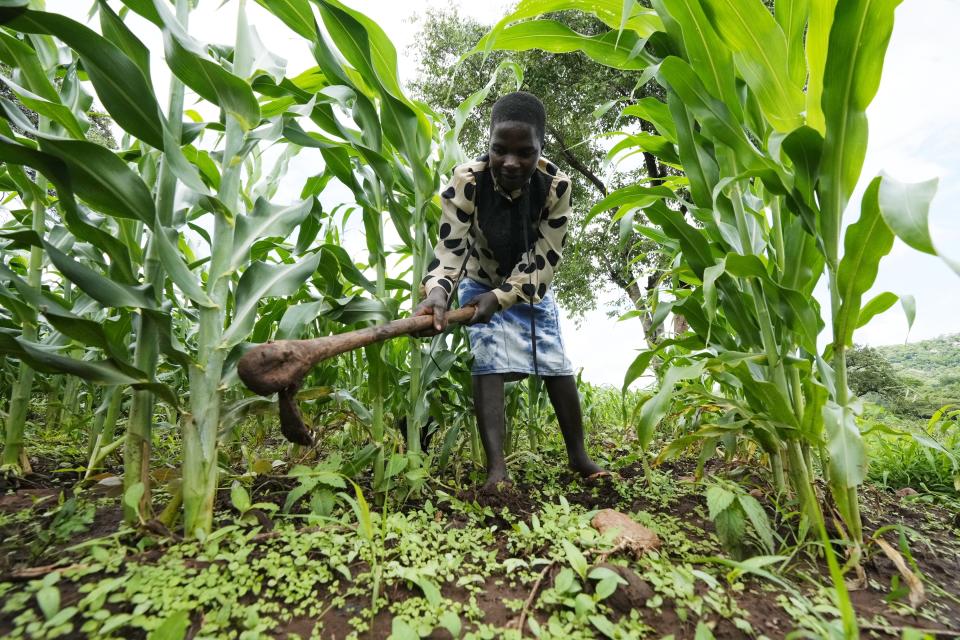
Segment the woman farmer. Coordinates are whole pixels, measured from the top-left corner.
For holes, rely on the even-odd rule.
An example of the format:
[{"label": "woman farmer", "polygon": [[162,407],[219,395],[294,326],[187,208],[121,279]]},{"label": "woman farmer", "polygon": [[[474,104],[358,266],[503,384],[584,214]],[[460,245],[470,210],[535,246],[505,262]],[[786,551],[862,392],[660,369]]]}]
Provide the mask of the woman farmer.
[{"label": "woman farmer", "polygon": [[580,402],[571,365],[564,352],[557,311],[549,286],[565,243],[570,205],[570,178],[540,154],[544,145],[545,111],[540,100],[528,92],[514,92],[496,101],[491,115],[489,152],[477,160],[455,167],[451,181],[441,195],[442,215],[435,255],[423,284],[427,295],[414,315],[434,315],[434,330],[441,331],[446,327],[446,311],[455,286],[463,306],[477,307],[467,329],[474,362],[472,367],[474,404],[479,433],[486,455],[486,490],[510,481],[502,450],[505,436],[504,383],[537,374],[543,379],[561,429],[571,469],[589,479],[609,474],[589,458],[585,449]]}]

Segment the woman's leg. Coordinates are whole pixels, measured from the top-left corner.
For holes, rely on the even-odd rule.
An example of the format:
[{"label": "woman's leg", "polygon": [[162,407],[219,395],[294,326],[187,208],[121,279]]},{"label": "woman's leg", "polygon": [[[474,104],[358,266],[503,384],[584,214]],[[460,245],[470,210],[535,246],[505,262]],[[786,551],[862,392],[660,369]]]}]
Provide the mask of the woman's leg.
[{"label": "woman's leg", "polygon": [[503,444],[505,436],[504,390],[504,376],[501,374],[473,375],[473,388],[474,406],[479,434],[486,456],[486,472],[487,478],[483,486],[484,489],[494,488],[499,482],[509,482],[509,477],[504,458]]},{"label": "woman's leg", "polygon": [[586,452],[584,441],[584,434],[581,409],[579,397],[574,376],[557,376],[543,377],[550,399],[555,411],[568,454],[570,468],[580,474],[588,477],[605,471],[602,467],[594,462]]}]

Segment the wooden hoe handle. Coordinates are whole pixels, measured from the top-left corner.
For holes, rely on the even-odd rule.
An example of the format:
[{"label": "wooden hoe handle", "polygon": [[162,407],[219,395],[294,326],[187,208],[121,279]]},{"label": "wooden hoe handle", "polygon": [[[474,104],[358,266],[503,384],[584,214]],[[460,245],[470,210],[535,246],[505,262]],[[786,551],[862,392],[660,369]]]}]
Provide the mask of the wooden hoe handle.
[{"label": "wooden hoe handle", "polygon": [[[281,340],[258,345],[243,355],[238,362],[237,369],[239,377],[249,389],[260,395],[266,396],[292,387],[298,389],[304,377],[317,363],[345,352],[399,336],[429,330],[433,321],[433,315],[422,315],[400,319],[381,325],[309,340]],[[465,323],[473,317],[475,307],[469,306],[450,311],[447,316],[448,323]]]}]

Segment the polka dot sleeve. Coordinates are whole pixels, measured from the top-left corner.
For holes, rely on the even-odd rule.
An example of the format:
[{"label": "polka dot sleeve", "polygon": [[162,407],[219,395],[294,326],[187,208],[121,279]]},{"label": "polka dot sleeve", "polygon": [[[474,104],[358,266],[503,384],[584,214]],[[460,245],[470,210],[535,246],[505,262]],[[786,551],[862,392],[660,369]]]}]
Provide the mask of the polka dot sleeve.
[{"label": "polka dot sleeve", "polygon": [[560,173],[551,186],[551,197],[547,200],[553,204],[547,206],[541,216],[537,237],[532,254],[528,253],[517,265],[502,286],[494,290],[502,310],[522,301],[538,303],[546,293],[562,254],[562,250],[567,238],[567,230],[570,211],[570,178]]},{"label": "polka dot sleeve", "polygon": [[467,247],[474,212],[473,193],[476,187],[476,180],[470,167],[462,165],[456,168],[450,181],[441,193],[441,218],[437,244],[434,250],[434,258],[428,266],[428,272],[421,283],[427,296],[433,288],[441,287],[449,298]]}]

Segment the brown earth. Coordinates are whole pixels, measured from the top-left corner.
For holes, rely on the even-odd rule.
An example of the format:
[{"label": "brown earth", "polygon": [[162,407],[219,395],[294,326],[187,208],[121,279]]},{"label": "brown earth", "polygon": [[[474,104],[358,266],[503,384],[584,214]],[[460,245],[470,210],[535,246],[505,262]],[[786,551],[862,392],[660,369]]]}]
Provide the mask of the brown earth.
[{"label": "brown earth", "polygon": [[[909,538],[909,552],[927,586],[928,601],[940,610],[936,621],[895,610],[884,601],[898,568],[874,545],[869,545],[863,565],[867,578],[867,588],[850,592],[860,620],[886,619],[890,632],[864,627],[863,637],[900,637],[899,626],[939,630],[960,630],[960,514],[868,486],[861,492],[866,536],[886,525],[901,525],[920,534],[916,540]],[[650,586],[631,569],[615,568],[628,582],[609,602],[620,615],[640,607],[644,620],[661,635],[674,634],[678,640],[693,637],[696,619],[681,620],[669,602],[665,602],[660,613],[642,606],[652,593]],[[540,510],[535,487],[519,483],[495,493],[470,488],[456,495],[460,500],[491,508],[485,524],[501,529],[510,525],[502,510],[526,522]],[[75,479],[49,470],[28,476],[15,492],[0,496],[0,513],[9,514],[29,509],[38,514],[56,504],[59,493]],[[782,638],[794,628],[790,616],[777,604],[770,590],[757,581],[747,581],[747,588],[736,596],[739,607],[747,611],[756,631],[772,638]],[[530,593],[494,576],[489,579],[479,602],[488,623],[501,627],[516,623],[518,613],[505,607],[506,600],[525,600]],[[330,608],[322,618],[325,638],[342,638],[352,631],[349,620],[370,604],[368,600],[349,598],[344,608]],[[589,509],[621,508],[619,496],[602,481],[569,493],[566,500]],[[703,516],[705,508],[702,496],[685,493],[664,510],[711,535],[713,524]],[[98,508],[92,525],[68,544],[115,533],[121,520],[119,505]],[[23,579],[16,577],[29,569],[30,554],[24,547],[8,549],[0,542],[0,581]],[[251,492],[254,500],[281,503],[294,483],[287,478],[269,478],[257,484]],[[316,621],[295,617],[273,632],[280,639],[290,634],[308,637]],[[367,637],[380,639],[390,634],[391,616],[384,608],[374,619]],[[719,639],[745,637],[729,620],[717,619],[713,634]],[[451,527],[464,527],[468,518],[441,502],[437,510]],[[797,568],[828,582],[825,564],[799,560]],[[678,479],[693,475],[692,463],[674,463],[661,467]],[[467,590],[448,584],[443,587],[442,596],[458,602],[467,602]],[[61,582],[63,607],[81,598],[73,583]],[[653,514],[665,509],[645,498],[630,503],[631,511],[643,510]],[[622,479],[642,481],[643,472],[637,464],[618,470]],[[387,593],[391,600],[419,595],[398,586]],[[13,524],[0,528],[0,541],[14,537],[18,532]],[[140,562],[154,562],[162,551],[153,550],[138,557]],[[895,548],[899,547],[897,532],[888,530],[883,537]],[[11,621],[0,613],[0,637],[10,630]],[[218,506],[229,506],[228,491],[218,496]],[[504,536],[497,539],[502,556],[507,554]],[[436,631],[431,638],[449,638],[447,631]],[[197,618],[187,637],[192,637],[200,626]],[[547,621],[543,612],[532,612],[541,623]],[[550,571],[543,586],[547,586],[554,575]],[[58,557],[55,549],[45,560]],[[419,507],[417,503],[408,503],[407,509]]]}]

